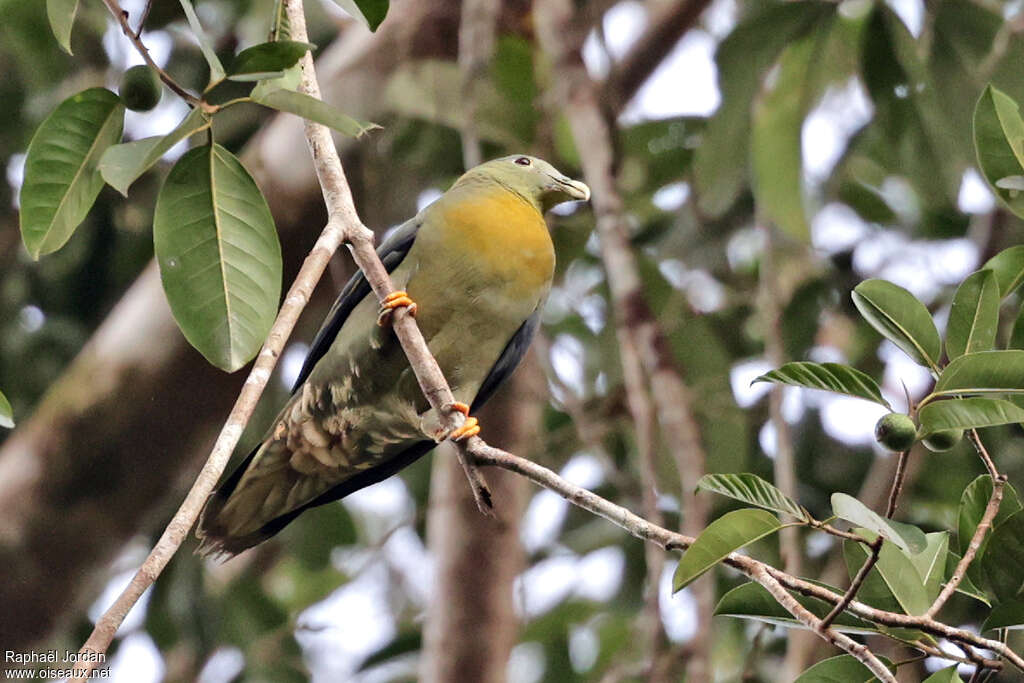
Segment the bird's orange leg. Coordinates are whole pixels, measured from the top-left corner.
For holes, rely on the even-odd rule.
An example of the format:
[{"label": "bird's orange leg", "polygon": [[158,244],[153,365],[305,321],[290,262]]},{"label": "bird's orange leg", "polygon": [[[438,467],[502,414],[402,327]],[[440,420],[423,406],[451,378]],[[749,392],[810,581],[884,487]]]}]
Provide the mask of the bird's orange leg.
[{"label": "bird's orange leg", "polygon": [[460,402],[454,402],[448,407],[464,414],[467,417],[462,426],[454,430],[448,437],[454,441],[460,441],[478,435],[481,430],[477,418],[469,416],[469,406]]},{"label": "bird's orange leg", "polygon": [[417,308],[416,303],[408,296],[407,292],[400,290],[396,290],[387,296],[381,304],[377,321],[378,326],[385,326],[389,321],[394,309],[402,307],[407,307],[409,315],[415,315]]}]

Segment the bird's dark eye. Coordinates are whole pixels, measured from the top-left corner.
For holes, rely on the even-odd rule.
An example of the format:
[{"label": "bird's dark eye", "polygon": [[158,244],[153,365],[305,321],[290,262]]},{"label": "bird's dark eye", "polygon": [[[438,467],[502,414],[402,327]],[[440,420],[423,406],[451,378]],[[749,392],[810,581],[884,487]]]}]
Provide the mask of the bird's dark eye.
[{"label": "bird's dark eye", "polygon": [[531,160],[526,157],[520,157],[515,160],[516,164],[520,165],[527,166],[531,165]]}]

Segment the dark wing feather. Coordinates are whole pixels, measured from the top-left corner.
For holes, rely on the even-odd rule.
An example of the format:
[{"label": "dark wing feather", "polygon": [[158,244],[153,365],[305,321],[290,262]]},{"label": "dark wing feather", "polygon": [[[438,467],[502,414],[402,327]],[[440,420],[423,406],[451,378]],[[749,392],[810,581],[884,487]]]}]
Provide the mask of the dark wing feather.
[{"label": "dark wing feather", "polygon": [[[307,378],[316,364],[327,352],[351,312],[372,291],[361,270],[351,277],[339,294],[320,329],[314,338],[309,351],[292,389],[293,394]],[[414,241],[421,223],[419,217],[415,217],[401,226],[377,248],[377,252],[389,274],[403,261]]]},{"label": "dark wing feather", "polygon": [[[335,501],[387,478],[408,466],[433,449],[436,444],[431,440],[423,440],[412,444],[394,457],[360,473],[330,489],[308,503],[268,522],[257,531],[245,536],[220,538],[206,546],[202,550],[234,554],[260,543],[276,534],[307,509]],[[510,377],[523,358],[539,326],[541,313],[539,305],[537,310],[525,321],[509,341],[482,384],[471,406],[472,413],[485,404],[503,382]],[[303,381],[317,359],[323,355],[347,316],[362,297],[370,291],[365,279],[360,283],[356,276],[351,279],[336,302],[333,311],[317,336],[296,387]],[[204,513],[204,521],[208,511],[213,516],[228,499],[258,451],[258,446],[217,490]],[[407,243],[388,272],[401,261],[415,237],[415,229],[398,244]],[[395,248],[389,254],[399,254],[399,249]],[[319,349],[319,355],[312,357]]]}]

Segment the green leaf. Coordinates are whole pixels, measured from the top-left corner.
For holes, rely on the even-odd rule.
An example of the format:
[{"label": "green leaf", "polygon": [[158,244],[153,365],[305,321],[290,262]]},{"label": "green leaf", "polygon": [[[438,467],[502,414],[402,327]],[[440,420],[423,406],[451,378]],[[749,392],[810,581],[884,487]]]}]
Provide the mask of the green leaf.
[{"label": "green leaf", "polygon": [[[984,264],[983,269],[989,269],[993,271],[999,284],[1000,295],[1004,298],[1017,289],[1024,280],[1024,245],[1018,245],[1004,250],[995,255]],[[1021,206],[1024,207],[1024,201]]]},{"label": "green leaf", "polygon": [[316,47],[309,43],[286,40],[259,44],[246,49],[238,54],[227,73],[227,78],[236,81],[254,81],[282,76],[286,70],[295,65],[307,51],[312,51]]},{"label": "green leaf", "polygon": [[[756,582],[747,582],[729,591],[721,599],[715,609],[715,615],[749,619],[790,628],[808,628],[791,615],[766,589]],[[876,633],[880,632],[877,626],[845,611],[836,618],[833,625],[836,629],[843,632],[864,633]],[[820,600],[797,594],[791,594],[799,603],[820,619],[830,612],[831,605]],[[843,594],[842,590],[826,586],[838,594]]]},{"label": "green leaf", "polygon": [[999,286],[995,274],[992,270],[985,269],[974,273],[966,278],[957,290],[952,302],[946,333],[946,350],[950,361],[965,354],[993,350],[997,328],[1000,302]]},{"label": "green leaf", "polygon": [[47,14],[52,31],[60,46],[68,55],[72,54],[70,43],[71,34],[78,7],[78,0],[47,0]]},{"label": "green leaf", "polygon": [[956,358],[945,368],[937,381],[932,393],[938,396],[956,396],[968,394],[1001,394],[1024,393],[1024,350],[1006,350],[981,352]]},{"label": "green leaf", "polygon": [[375,32],[385,18],[389,8],[389,0],[335,0],[335,2],[355,18],[359,20],[371,30],[369,31]]},{"label": "green leaf", "polygon": [[1006,400],[985,398],[966,398],[945,400],[927,404],[919,412],[919,437],[924,438],[934,432],[950,429],[968,429],[1024,422],[1024,409]]},{"label": "green leaf", "polygon": [[359,137],[371,130],[379,128],[378,124],[362,122],[348,116],[318,99],[291,90],[279,89],[270,92],[254,95],[253,100],[259,104],[296,115],[320,123],[351,137]]},{"label": "green leaf", "polygon": [[33,258],[55,251],[65,244],[92,206],[103,185],[103,180],[97,168],[99,159],[105,150],[121,138],[125,108],[118,96],[104,88],[91,88],[65,99],[43,122],[30,142],[25,165],[24,180],[20,193],[20,218],[22,238],[28,251]]},{"label": "green leaf", "polygon": [[[850,654],[843,654],[826,659],[815,664],[806,670],[796,679],[793,683],[872,683],[877,680],[875,676],[867,667]],[[892,668],[890,661],[882,656],[881,661],[888,667]]]},{"label": "green leaf", "polygon": [[923,683],[963,683],[958,673],[958,665],[954,665],[940,670],[925,679]]},{"label": "green leaf", "polygon": [[918,363],[932,369],[937,369],[941,350],[941,340],[930,314],[923,304],[904,288],[884,280],[870,279],[859,284],[852,293],[854,303],[867,322],[885,337],[894,343]]},{"label": "green leaf", "polygon": [[[991,498],[993,487],[991,475],[980,475],[965,488],[960,499],[957,516],[958,548],[961,555],[965,552]],[[993,522],[993,527],[999,524],[1011,515],[1023,508],[1014,488],[1007,481],[1003,488],[1003,496],[999,510]],[[973,567],[984,554],[984,550],[987,543],[987,538],[978,550]]]},{"label": "green leaf", "polygon": [[718,46],[715,55],[722,104],[711,119],[696,153],[694,163],[695,187],[701,213],[714,217],[721,216],[730,208],[742,191],[746,182],[750,158],[751,105],[765,74],[773,65],[784,48],[834,16],[835,7],[826,2],[800,1],[766,5],[762,11],[751,12]]},{"label": "green leaf", "polygon": [[855,498],[843,493],[832,493],[831,502],[835,515],[885,538],[907,553],[921,553],[927,546],[927,539],[924,533],[915,526],[893,521],[880,516]]},{"label": "green leaf", "polygon": [[829,391],[861,398],[875,402],[889,408],[889,403],[882,397],[880,389],[875,381],[865,373],[846,365],[834,363],[790,362],[775,370],[770,371],[754,379],[752,383],[761,382],[773,382]]},{"label": "green leaf", "polygon": [[259,188],[239,161],[223,147],[214,144],[190,150],[174,165],[158,195],[154,219],[154,243],[163,283],[174,317],[189,342],[216,366],[230,372],[238,369],[257,353],[275,317],[281,286],[281,253],[273,220]]},{"label": "green leaf", "polygon": [[106,150],[99,162],[99,169],[105,181],[126,197],[131,184],[163,156],[174,145],[209,126],[209,120],[197,106],[170,134],[151,137],[131,142],[114,145]]},{"label": "green leaf", "polygon": [[13,418],[13,410],[8,400],[1,391],[0,393],[0,427],[13,428],[15,425]]},{"label": "green leaf", "polygon": [[[977,585],[971,575],[976,570],[979,577],[980,575],[979,562],[972,562],[967,573],[962,579],[957,587],[956,592],[963,594],[976,600],[990,607],[991,605],[989,598]],[[947,552],[946,569],[944,579],[946,583],[954,573],[959,562],[962,559],[960,555],[951,550]]]},{"label": "green leaf", "polygon": [[981,632],[998,629],[1019,630],[1024,628],[1024,600],[1009,600],[994,607],[982,625]]},{"label": "green leaf", "polygon": [[225,78],[225,70],[213,48],[212,43],[203,29],[190,0],[179,0],[191,28],[198,42],[203,55],[210,67],[210,83],[219,82]]},{"label": "green leaf", "polygon": [[1024,305],[1022,305],[1015,320],[1007,345],[1008,349],[1024,350]]},{"label": "green leaf", "polygon": [[756,475],[748,473],[740,474],[706,474],[698,482],[696,488],[720,494],[737,500],[792,516],[804,521],[809,520],[809,515],[805,509],[774,486]]},{"label": "green leaf", "polygon": [[976,105],[974,115],[974,139],[979,167],[993,192],[1001,199],[1012,212],[1019,216],[1024,216],[1024,198],[1019,191],[1001,186],[1000,181],[1008,177],[1024,174],[1024,122],[1020,115],[1017,104],[1013,99],[990,84],[982,93]]},{"label": "green leaf", "polygon": [[[891,543],[882,543],[878,560],[871,573],[876,574],[884,583],[884,588],[875,580],[870,587],[866,581],[864,588],[869,590],[864,596],[868,599],[874,592],[876,598],[889,594],[895,597],[901,608],[908,614],[917,616],[925,613],[941,589],[941,584],[944,577],[948,547],[948,532],[937,532],[927,535],[927,546],[923,551],[914,555],[907,555]],[[844,553],[852,577],[868,557],[869,550],[861,544],[851,541],[844,541]],[[869,540],[874,538],[874,533],[862,529],[857,532]]]},{"label": "green leaf", "polygon": [[673,592],[679,591],[734,551],[777,531],[782,525],[778,518],[764,510],[743,509],[728,513],[708,525],[682,557],[675,572],[673,580]]},{"label": "green leaf", "polygon": [[785,48],[780,58],[778,74],[754,102],[751,141],[751,185],[759,210],[785,233],[800,241],[807,242],[811,236],[805,208],[801,136],[805,110],[809,106],[804,89],[816,63],[818,43],[828,36],[829,31],[818,31]]},{"label": "green leaf", "polygon": [[1000,603],[1007,602],[1020,598],[1024,584],[1024,574],[1019,570],[1024,564],[1024,509],[1014,513],[996,526],[990,537],[982,563],[982,567],[997,598]]}]

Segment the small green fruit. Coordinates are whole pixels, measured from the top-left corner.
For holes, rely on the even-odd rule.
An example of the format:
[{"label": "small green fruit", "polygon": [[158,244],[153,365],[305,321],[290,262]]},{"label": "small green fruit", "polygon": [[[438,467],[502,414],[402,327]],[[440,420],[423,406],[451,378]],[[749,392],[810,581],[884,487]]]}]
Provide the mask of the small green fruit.
[{"label": "small green fruit", "polygon": [[130,68],[123,74],[119,90],[120,96],[127,108],[134,111],[148,111],[154,108],[161,99],[162,91],[162,85],[156,71],[146,65],[138,65]]},{"label": "small green fruit", "polygon": [[876,424],[875,431],[875,437],[878,442],[888,449],[894,451],[905,451],[914,443],[916,436],[916,427],[910,417],[904,414],[890,413],[881,418]]},{"label": "small green fruit", "polygon": [[928,435],[923,441],[924,445],[930,450],[934,452],[941,452],[949,450],[958,444],[963,438],[963,430],[959,429],[948,429],[934,432]]}]

